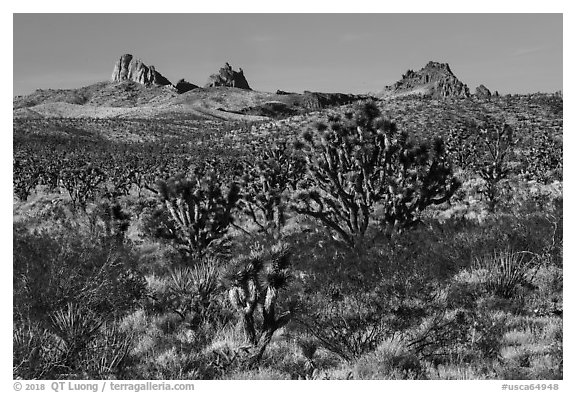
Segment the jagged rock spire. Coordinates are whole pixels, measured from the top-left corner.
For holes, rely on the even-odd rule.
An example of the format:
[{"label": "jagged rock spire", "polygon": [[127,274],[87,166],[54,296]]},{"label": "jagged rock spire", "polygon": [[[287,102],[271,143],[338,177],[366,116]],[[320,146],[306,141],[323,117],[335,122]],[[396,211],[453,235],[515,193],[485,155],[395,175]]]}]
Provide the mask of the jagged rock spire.
[{"label": "jagged rock spire", "polygon": [[242,68],[239,68],[239,71],[234,71],[227,61],[224,66],[219,71],[219,73],[211,75],[204,87],[216,87],[221,86],[230,87],[234,87],[242,89],[251,90],[251,89],[244,75]]},{"label": "jagged rock spire", "polygon": [[145,85],[157,85],[162,86],[171,84],[169,80],[163,76],[160,72],[156,71],[154,66],[146,66],[140,59],[134,59],[131,54],[123,54],[115,64],[111,80],[117,82],[126,80],[130,80]]}]

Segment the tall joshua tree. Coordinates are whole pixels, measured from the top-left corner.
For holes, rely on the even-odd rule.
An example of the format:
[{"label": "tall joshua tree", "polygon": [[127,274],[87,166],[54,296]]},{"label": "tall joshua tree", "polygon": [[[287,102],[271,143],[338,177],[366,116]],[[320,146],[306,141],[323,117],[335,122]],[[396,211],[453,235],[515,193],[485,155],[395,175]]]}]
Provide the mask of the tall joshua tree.
[{"label": "tall joshua tree", "polygon": [[514,133],[512,127],[503,122],[497,125],[491,124],[485,127],[480,128],[480,132],[475,141],[482,147],[474,152],[476,160],[472,162],[473,169],[481,176],[485,183],[485,185],[482,191],[488,202],[488,210],[493,213],[500,198],[500,188],[499,183],[510,175],[511,168],[510,159],[513,153],[513,149],[517,142],[514,138]]},{"label": "tall joshua tree", "polygon": [[172,237],[180,247],[184,249],[185,253],[194,256],[202,257],[213,243],[224,236],[233,220],[232,210],[236,207],[240,197],[239,188],[236,183],[232,183],[226,191],[221,187],[214,174],[209,172],[203,176],[196,176],[189,178],[178,176],[158,183],[159,197],[167,211],[174,226]]},{"label": "tall joshua tree", "polygon": [[[463,168],[470,170],[480,176],[484,183],[480,191],[487,201],[488,211],[494,212],[501,197],[501,183],[511,176],[512,162],[514,154],[514,149],[518,142],[514,135],[514,129],[502,120],[494,119],[489,119],[479,124],[475,122],[467,122],[462,129],[453,130],[449,136],[448,151],[456,159]],[[530,162],[535,162],[541,157],[535,150]]]},{"label": "tall joshua tree", "polygon": [[411,143],[406,132],[399,132],[395,124],[382,118],[374,103],[366,103],[354,113],[347,113],[342,117],[338,115],[328,117],[328,124],[318,123],[314,129],[305,132],[297,146],[303,150],[306,155],[308,174],[304,183],[308,188],[298,194],[293,208],[296,212],[316,218],[334,232],[340,240],[350,247],[355,248],[362,242],[377,204],[381,205],[383,213],[381,221],[387,228],[400,229],[408,227],[417,222],[419,213],[430,205],[443,203],[449,200],[459,186],[446,155],[442,140],[436,139],[432,146]]},{"label": "tall joshua tree", "polygon": [[[288,323],[292,315],[290,309],[278,315],[277,310],[279,291],[287,286],[290,276],[290,250],[285,244],[279,243],[268,252],[264,251],[253,252],[249,256],[241,257],[234,262],[228,275],[229,299],[232,305],[239,313],[246,342],[253,347],[251,358],[251,364],[257,363],[261,358],[274,333]],[[262,312],[262,322],[259,329],[256,325],[255,314],[260,308]]]},{"label": "tall joshua tree", "polygon": [[305,170],[303,161],[294,155],[286,141],[280,141],[271,147],[255,153],[253,161],[245,162],[244,167],[246,172],[242,178],[242,198],[244,211],[261,230],[273,232],[276,236],[285,224],[285,211],[289,192],[295,190],[298,182]]}]

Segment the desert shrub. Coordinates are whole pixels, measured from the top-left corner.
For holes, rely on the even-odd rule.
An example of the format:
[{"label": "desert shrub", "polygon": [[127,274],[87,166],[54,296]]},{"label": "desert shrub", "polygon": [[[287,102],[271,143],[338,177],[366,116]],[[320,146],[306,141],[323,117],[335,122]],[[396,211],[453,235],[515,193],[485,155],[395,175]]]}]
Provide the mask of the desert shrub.
[{"label": "desert shrub", "polygon": [[[258,369],[267,369],[284,374],[284,379],[290,379],[294,380],[303,379],[318,379],[320,371],[316,363],[316,359],[323,366],[322,360],[317,358],[312,361],[313,353],[311,357],[307,357],[302,352],[300,345],[299,347],[300,336],[295,336],[287,329],[277,336],[269,345],[264,356],[257,366]],[[237,373],[252,369],[244,366],[227,370],[223,377],[235,372]]]},{"label": "desert shrub", "polygon": [[293,256],[295,267],[300,270],[305,277],[305,287],[312,292],[320,288],[327,288],[333,284],[340,287],[345,287],[345,291],[369,292],[377,287],[386,288],[386,297],[390,298],[392,292],[399,297],[427,293],[439,283],[449,278],[461,268],[469,265],[472,253],[467,239],[460,239],[457,235],[465,229],[471,232],[479,227],[474,222],[449,222],[440,224],[426,220],[424,224],[407,232],[387,238],[378,237],[375,243],[366,243],[363,253],[359,255],[347,249],[337,246],[322,232],[316,233],[315,228],[307,229],[305,235],[295,234],[287,238],[301,251]]},{"label": "desert shrub", "polygon": [[259,369],[250,370],[236,371],[229,374],[226,374],[223,378],[227,380],[283,380],[290,379],[290,375],[284,372],[268,368],[257,368]]},{"label": "desert shrub", "polygon": [[517,294],[520,287],[532,285],[532,281],[536,264],[537,258],[533,255],[523,252],[513,252],[509,250],[487,256],[480,259],[476,259],[474,266],[477,272],[481,272],[480,280],[488,292],[504,298],[510,298]]},{"label": "desert shrub", "polygon": [[509,374],[515,378],[523,376],[527,379],[562,379],[563,371],[563,336],[562,319],[555,316],[549,317],[539,317],[524,316],[516,318],[520,323],[506,333],[504,337],[504,342],[500,352],[500,363],[496,370],[500,379]]},{"label": "desert shrub", "polygon": [[156,313],[172,312],[179,316],[181,322],[191,329],[201,334],[203,327],[220,328],[232,319],[232,313],[228,311],[224,300],[223,289],[220,283],[221,275],[221,267],[216,260],[209,258],[195,264],[193,267],[185,266],[171,268],[166,276],[161,278],[149,277],[149,284],[151,299],[146,309]]},{"label": "desert shrub", "polygon": [[89,309],[69,303],[66,308],[50,313],[46,329],[34,322],[16,324],[13,335],[14,351],[14,376],[29,379],[87,378],[92,379],[120,377],[129,357],[129,352],[132,348],[132,333],[121,332],[115,320],[104,322],[104,318],[98,315]]},{"label": "desert shrub", "polygon": [[77,306],[72,303],[68,303],[65,308],[59,309],[49,314],[49,321],[47,325],[54,334],[61,339],[61,353],[63,366],[72,370],[80,363],[80,355],[85,352],[87,346],[94,338],[103,322],[103,318],[101,318],[91,310],[82,306]]},{"label": "desert shrub", "polygon": [[540,267],[531,281],[535,289],[526,297],[526,309],[537,315],[557,315],[562,316],[563,312],[563,273],[562,268],[552,265]]},{"label": "desert shrub", "polygon": [[42,327],[38,323],[32,322],[30,323],[14,323],[13,330],[13,374],[14,378],[30,379],[48,379],[56,375],[61,366],[60,349],[60,342],[56,336],[46,329]]},{"label": "desert shrub", "polygon": [[177,315],[171,312],[161,313],[153,313],[141,309],[123,318],[118,329],[125,334],[130,334],[132,349],[121,367],[122,375],[128,375],[133,379],[214,379],[217,374],[210,362],[210,358],[205,354],[206,348],[214,337],[218,335],[220,330],[214,326],[201,326],[193,329]]},{"label": "desert shrub", "polygon": [[105,236],[96,236],[78,232],[78,228],[71,227],[53,231],[44,230],[29,232],[16,223],[14,229],[14,252],[13,256],[14,274],[14,313],[21,316],[25,320],[29,317],[39,321],[47,321],[50,313],[65,309],[68,304],[80,305],[108,318],[125,313],[135,307],[144,294],[145,284],[136,267],[136,258],[128,245],[119,244]]},{"label": "desert shrub", "polygon": [[382,304],[374,298],[361,295],[343,294],[338,291],[332,291],[332,293],[326,293],[314,296],[309,299],[302,299],[302,307],[306,309],[298,318],[298,322],[304,327],[306,331],[316,339],[321,346],[337,355],[345,361],[351,361],[370,351],[374,350],[382,340],[392,334],[386,323],[386,311],[382,308]]},{"label": "desert shrub", "polygon": [[[562,211],[561,207],[550,212],[530,212],[509,214],[499,213],[488,216],[481,222],[464,218],[453,218],[437,224],[427,222],[430,226],[419,233],[425,247],[442,250],[439,256],[443,259],[449,256],[454,260],[460,260],[459,267],[467,267],[479,256],[493,253],[508,249],[525,251],[533,254],[539,258],[539,264],[562,264],[561,250],[563,241],[562,236]],[[432,244],[428,245],[428,238],[435,240]],[[418,242],[415,247],[419,248]]]},{"label": "desert shrub", "polygon": [[170,272],[169,296],[174,304],[174,311],[184,319],[187,313],[191,313],[195,314],[193,318],[206,319],[210,313],[211,299],[216,291],[218,284],[218,273],[216,265],[214,261],[206,261],[191,268],[190,267],[176,268]]},{"label": "desert shrub", "polygon": [[[14,225],[14,281],[13,304],[14,315],[15,375],[37,378],[56,379],[62,377],[94,378],[118,374],[125,358],[122,354],[130,346],[128,340],[112,328],[116,319],[138,307],[145,293],[145,282],[136,268],[136,258],[129,245],[118,241],[115,237],[98,232],[87,231],[84,226],[61,222],[59,226],[48,229],[29,231],[19,224]],[[44,366],[37,366],[40,361]]]},{"label": "desert shrub", "polygon": [[184,348],[179,348],[174,346],[161,350],[155,351],[154,355],[143,364],[143,369],[139,371],[144,373],[142,378],[151,379],[175,380],[196,379],[202,379],[198,369],[200,368],[199,363],[203,360],[200,356],[194,352],[194,348],[188,345]]},{"label": "desert shrub", "polygon": [[374,352],[366,354],[355,363],[353,369],[353,375],[354,379],[421,379],[425,378],[425,371],[421,360],[407,349],[402,341],[398,340],[387,340],[381,344]]},{"label": "desert shrub", "polygon": [[104,199],[95,204],[94,208],[88,212],[87,216],[89,221],[91,231],[96,234],[102,231],[106,238],[115,239],[120,243],[124,241],[126,233],[130,225],[131,216],[126,211],[121,204],[117,201],[112,202],[106,199]]},{"label": "desert shrub", "polygon": [[443,142],[438,138],[431,148],[423,144],[416,145],[409,140],[407,133],[398,131],[395,124],[380,117],[380,112],[374,104],[367,104],[355,113],[346,113],[343,119],[338,116],[329,117],[329,125],[320,122],[312,132],[306,131],[298,145],[306,155],[308,174],[303,185],[308,188],[297,194],[294,209],[297,213],[308,215],[322,222],[327,228],[336,233],[338,238],[353,249],[363,239],[377,203],[382,205],[381,213],[383,225],[397,229],[409,227],[417,221],[419,213],[428,206],[447,202],[460,184],[452,175],[452,169],[444,150]]},{"label": "desert shrub", "polygon": [[98,379],[109,379],[107,378],[120,379],[126,377],[127,368],[134,362],[130,354],[134,344],[134,332],[130,332],[122,331],[117,321],[113,321],[104,323],[97,334],[92,341],[88,344],[85,357],[82,362],[91,378]]},{"label": "desert shrub", "polygon": [[563,163],[562,154],[562,138],[554,137],[550,132],[532,132],[530,147],[523,152],[523,159],[524,163],[523,174],[529,180],[535,180],[543,184],[547,184],[555,180],[562,180]]},{"label": "desert shrub", "polygon": [[209,172],[204,175],[187,178],[181,176],[173,177],[158,183],[159,199],[162,205],[158,215],[168,218],[168,222],[161,220],[163,227],[158,229],[157,235],[168,238],[175,243],[184,254],[189,257],[202,257],[212,245],[223,238],[233,220],[233,211],[236,207],[240,197],[239,188],[236,183],[232,183],[227,190],[223,188],[215,173]]},{"label": "desert shrub", "polygon": [[408,351],[422,361],[430,362],[434,364],[457,364],[479,362],[484,362],[488,359],[497,359],[500,350],[503,336],[506,326],[506,315],[502,313],[484,309],[437,309],[425,317],[420,324],[409,329],[405,335],[406,347]]}]

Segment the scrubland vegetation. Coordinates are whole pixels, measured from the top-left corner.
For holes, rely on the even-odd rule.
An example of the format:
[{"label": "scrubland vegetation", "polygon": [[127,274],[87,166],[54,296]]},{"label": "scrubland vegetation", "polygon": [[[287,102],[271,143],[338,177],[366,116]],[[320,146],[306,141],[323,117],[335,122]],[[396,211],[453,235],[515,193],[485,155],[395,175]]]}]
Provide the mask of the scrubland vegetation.
[{"label": "scrubland vegetation", "polygon": [[440,101],[408,98],[349,106],[266,123],[240,124],[195,121],[79,120],[14,120],[13,377],[45,379],[562,379],[563,246],[562,175],[562,98],[548,94],[475,100]]}]

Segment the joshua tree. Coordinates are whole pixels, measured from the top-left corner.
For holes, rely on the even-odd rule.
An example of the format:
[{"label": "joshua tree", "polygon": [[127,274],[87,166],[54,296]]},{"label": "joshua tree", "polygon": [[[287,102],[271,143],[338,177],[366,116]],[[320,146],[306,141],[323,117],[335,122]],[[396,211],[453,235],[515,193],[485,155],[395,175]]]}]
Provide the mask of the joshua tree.
[{"label": "joshua tree", "polygon": [[556,138],[548,133],[537,133],[535,129],[534,132],[530,132],[533,141],[528,149],[524,153],[523,161],[525,162],[524,175],[531,180],[536,180],[541,183],[546,184],[556,180],[562,180],[563,165],[562,148],[562,138]]},{"label": "joshua tree", "polygon": [[[480,125],[473,123],[466,124],[463,129],[453,131],[450,137],[449,154],[458,158],[461,166],[474,172],[481,177],[484,182],[484,186],[481,191],[487,201],[489,211],[493,213],[500,198],[500,183],[509,176],[511,168],[510,159],[517,141],[514,137],[514,131],[509,125],[503,122],[499,123],[489,120]],[[539,157],[535,154],[534,161]]]},{"label": "joshua tree", "polygon": [[242,179],[242,188],[244,211],[260,229],[266,231],[271,230],[277,235],[285,223],[285,216],[287,193],[296,189],[297,182],[304,173],[304,162],[289,151],[288,143],[284,141],[276,144],[272,147],[257,153],[254,160],[245,163],[245,174]]},{"label": "joshua tree", "polygon": [[13,160],[13,185],[14,193],[21,201],[25,201],[31,194],[42,179],[43,171],[39,162],[35,159],[31,152],[26,151],[26,154],[19,154],[15,152]]},{"label": "joshua tree", "polygon": [[513,138],[513,131],[511,127],[505,123],[501,125],[483,128],[480,129],[480,133],[477,139],[482,145],[482,149],[477,161],[474,162],[474,168],[480,175],[485,182],[483,193],[487,198],[489,211],[494,211],[498,201],[499,191],[498,183],[507,177],[510,171],[509,160],[516,142]]},{"label": "joshua tree", "polygon": [[233,220],[232,211],[237,205],[239,198],[239,187],[233,182],[225,193],[217,181],[214,173],[210,172],[201,177],[197,176],[189,178],[179,176],[158,182],[159,196],[165,207],[174,226],[174,233],[171,234],[176,241],[184,250],[186,254],[200,257],[204,255],[213,242],[224,236]]},{"label": "joshua tree", "polygon": [[[292,315],[292,311],[286,311],[277,316],[277,306],[279,291],[287,286],[290,275],[289,271],[290,263],[290,252],[287,246],[283,244],[277,244],[269,252],[261,251],[253,252],[248,256],[242,257],[236,260],[228,274],[229,290],[229,299],[232,305],[240,313],[242,326],[246,342],[254,348],[251,357],[251,363],[257,363],[261,358],[274,333],[289,322]],[[262,324],[258,330],[256,326],[255,313],[260,306],[262,313]]]},{"label": "joshua tree", "polygon": [[68,166],[61,169],[59,176],[60,182],[69,194],[73,204],[74,208],[79,207],[85,211],[88,201],[94,199],[101,185],[106,179],[106,175],[100,168],[81,160],[76,161],[68,162]]},{"label": "joshua tree", "polygon": [[352,248],[361,243],[377,203],[383,207],[382,223],[388,229],[400,229],[408,227],[417,222],[419,213],[427,206],[447,202],[459,186],[459,182],[452,176],[452,168],[445,153],[443,142],[439,139],[435,140],[431,149],[428,145],[412,143],[405,132],[399,132],[395,124],[380,117],[379,109],[372,103],[366,103],[355,113],[346,113],[344,117],[330,116],[327,125],[319,122],[314,130],[305,132],[298,146],[305,152],[308,174],[304,183],[308,189],[299,193],[294,208],[296,212],[316,218],[337,234],[339,239]]}]

